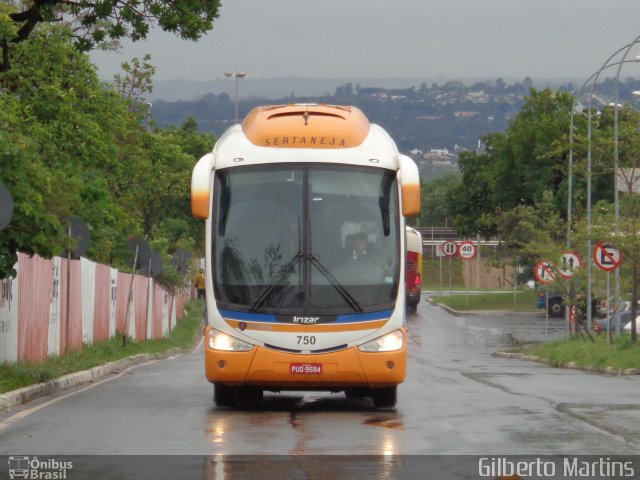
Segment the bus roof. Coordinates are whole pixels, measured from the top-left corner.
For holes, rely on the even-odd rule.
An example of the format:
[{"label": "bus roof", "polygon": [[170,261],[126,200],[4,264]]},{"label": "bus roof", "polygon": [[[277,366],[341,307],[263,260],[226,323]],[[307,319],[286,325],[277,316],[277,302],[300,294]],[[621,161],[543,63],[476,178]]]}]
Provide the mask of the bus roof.
[{"label": "bus roof", "polygon": [[361,145],[369,133],[370,127],[368,119],[358,108],[351,106],[338,106],[319,104],[294,104],[274,106],[257,107],[250,111],[242,124],[242,129],[247,138],[252,144],[263,147],[288,148],[304,148],[327,149],[349,148]]}]

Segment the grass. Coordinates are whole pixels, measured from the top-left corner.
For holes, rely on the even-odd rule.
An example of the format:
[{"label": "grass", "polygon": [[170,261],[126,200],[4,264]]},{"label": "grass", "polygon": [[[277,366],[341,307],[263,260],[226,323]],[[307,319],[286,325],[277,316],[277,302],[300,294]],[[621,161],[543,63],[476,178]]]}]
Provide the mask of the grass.
[{"label": "grass", "polygon": [[445,305],[454,310],[459,311],[497,310],[518,311],[536,311],[537,292],[533,290],[516,291],[516,293],[510,291],[475,294],[455,294],[450,296],[444,295],[434,295],[430,297],[437,303]]},{"label": "grass", "polygon": [[33,384],[45,382],[59,377],[138,354],[162,353],[174,349],[187,349],[193,346],[195,336],[203,324],[204,304],[203,300],[192,300],[186,307],[187,313],[178,323],[169,336],[164,339],[133,342],[130,338],[123,349],[122,344],[122,337],[119,335],[109,340],[91,345],[85,345],[82,350],[75,350],[61,356],[47,358],[45,361],[36,363],[19,362],[14,364],[0,363],[0,394]]},{"label": "grass", "polygon": [[579,367],[585,368],[604,369],[610,367],[617,370],[640,369],[640,351],[637,345],[632,344],[630,335],[623,334],[615,338],[611,344],[607,344],[606,335],[601,335],[594,337],[595,343],[578,336],[573,336],[568,340],[560,340],[534,346],[525,350],[525,354],[536,356],[554,366],[565,366],[572,362]]}]

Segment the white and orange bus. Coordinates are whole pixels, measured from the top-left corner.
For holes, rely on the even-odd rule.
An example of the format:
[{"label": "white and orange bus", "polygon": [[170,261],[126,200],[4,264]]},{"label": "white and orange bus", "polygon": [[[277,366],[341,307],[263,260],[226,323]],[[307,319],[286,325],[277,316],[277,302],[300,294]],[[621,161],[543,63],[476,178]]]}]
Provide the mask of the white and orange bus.
[{"label": "white and orange bus", "polygon": [[421,284],[423,272],[423,246],[422,237],[419,231],[407,225],[406,230],[406,256],[405,279],[406,301],[408,310],[415,313],[421,297]]},{"label": "white and orange bus", "polygon": [[[350,397],[371,397],[378,408],[395,406],[398,386],[405,378],[407,342],[404,281],[405,255],[405,217],[418,215],[420,207],[419,180],[416,164],[409,158],[399,154],[395,143],[381,127],[371,123],[356,107],[317,105],[263,106],[252,110],[240,125],[231,126],[216,143],[213,151],[200,159],[193,170],[191,199],[193,216],[206,220],[206,279],[207,325],[205,329],[205,369],[207,379],[214,384],[214,400],[218,406],[233,406],[240,400],[260,400],[264,391],[277,392],[291,390],[345,392]],[[358,239],[364,243],[364,255],[357,255],[353,247]]]}]

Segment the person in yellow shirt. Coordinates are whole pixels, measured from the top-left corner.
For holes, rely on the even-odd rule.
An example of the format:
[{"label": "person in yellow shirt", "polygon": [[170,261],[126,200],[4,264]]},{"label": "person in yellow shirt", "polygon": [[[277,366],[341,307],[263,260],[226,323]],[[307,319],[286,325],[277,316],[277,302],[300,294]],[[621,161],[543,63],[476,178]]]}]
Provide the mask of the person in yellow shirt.
[{"label": "person in yellow shirt", "polygon": [[196,289],[197,293],[197,299],[204,299],[206,290],[205,289],[205,279],[204,270],[200,269],[198,273],[194,278],[194,285]]}]

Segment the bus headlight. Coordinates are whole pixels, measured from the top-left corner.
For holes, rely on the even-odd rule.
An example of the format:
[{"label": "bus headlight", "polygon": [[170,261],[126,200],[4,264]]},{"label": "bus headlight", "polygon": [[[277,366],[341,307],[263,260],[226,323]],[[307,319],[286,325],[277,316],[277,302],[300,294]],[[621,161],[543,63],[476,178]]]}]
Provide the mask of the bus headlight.
[{"label": "bus headlight", "polygon": [[404,344],[404,336],[402,330],[397,330],[388,334],[366,343],[357,347],[364,352],[385,352],[401,350]]},{"label": "bus headlight", "polygon": [[253,347],[252,345],[219,331],[212,329],[208,331],[208,345],[211,350],[232,351],[250,351]]}]

